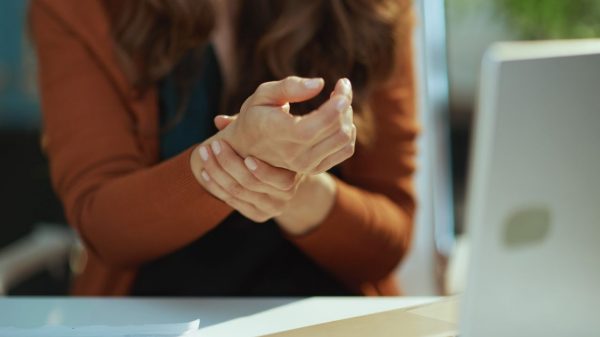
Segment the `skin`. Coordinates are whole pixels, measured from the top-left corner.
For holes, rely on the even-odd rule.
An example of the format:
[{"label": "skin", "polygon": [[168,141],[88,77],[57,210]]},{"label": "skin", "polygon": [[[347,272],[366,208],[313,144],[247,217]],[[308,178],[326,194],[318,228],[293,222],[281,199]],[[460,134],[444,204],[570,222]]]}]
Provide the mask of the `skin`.
[{"label": "skin", "polygon": [[[246,101],[236,117],[218,116],[214,123],[220,131],[197,147],[190,159],[190,167],[198,183],[214,196],[255,222],[263,222],[274,218],[282,229],[293,235],[301,235],[313,229],[321,223],[330,211],[335,199],[336,191],[335,181],[325,171],[353,155],[356,132],[352,119],[352,90],[349,80],[340,80],[330,98],[322,107],[305,117],[294,117],[289,113],[290,103],[299,102],[315,97],[323,88],[324,82],[320,79],[303,79],[295,77],[283,81],[264,83]],[[235,67],[232,22],[236,9],[230,1],[217,1],[217,23],[211,39],[216,51],[227,88],[237,80],[238,71]]]},{"label": "skin", "polygon": [[301,102],[315,97],[322,89],[324,84],[322,79],[304,79],[292,76],[280,81],[267,82],[260,85],[254,94],[245,101],[235,120],[222,130],[220,136],[230,144],[243,157],[254,156],[272,165],[300,173],[313,174],[323,172],[340,162],[341,157],[348,158],[353,152],[353,147],[356,131],[353,121],[351,102],[352,92],[350,81],[346,79],[339,80],[331,97],[316,110],[304,116],[295,116],[289,113],[291,103]]},{"label": "skin", "polygon": [[263,84],[244,103],[239,114],[232,118],[221,116],[216,118],[215,123],[222,130],[198,146],[190,160],[191,169],[198,182],[210,193],[255,222],[265,222],[273,217],[284,230],[293,235],[301,235],[313,229],[323,221],[330,211],[334,201],[336,191],[334,179],[325,171],[350,157],[354,152],[356,130],[352,118],[352,91],[350,83],[346,78],[338,82],[329,100],[316,110],[304,116],[294,116],[289,113],[289,104],[314,98],[322,89],[324,82],[320,79],[308,79],[296,77],[289,77],[283,80]]}]

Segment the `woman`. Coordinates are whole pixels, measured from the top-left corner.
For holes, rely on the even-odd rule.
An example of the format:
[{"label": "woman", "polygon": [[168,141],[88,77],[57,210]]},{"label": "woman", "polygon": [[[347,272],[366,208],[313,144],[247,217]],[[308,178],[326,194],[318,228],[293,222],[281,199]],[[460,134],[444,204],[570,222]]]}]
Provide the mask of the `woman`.
[{"label": "woman", "polygon": [[416,130],[411,54],[409,0],[312,0],[242,0],[238,1],[164,0],[130,1],[104,0],[34,0],[29,14],[38,55],[44,124],[43,143],[50,160],[52,180],[69,220],[85,243],[87,261],[73,288],[74,295],[301,295],[399,294],[391,273],[409,248],[415,204],[412,186]]}]

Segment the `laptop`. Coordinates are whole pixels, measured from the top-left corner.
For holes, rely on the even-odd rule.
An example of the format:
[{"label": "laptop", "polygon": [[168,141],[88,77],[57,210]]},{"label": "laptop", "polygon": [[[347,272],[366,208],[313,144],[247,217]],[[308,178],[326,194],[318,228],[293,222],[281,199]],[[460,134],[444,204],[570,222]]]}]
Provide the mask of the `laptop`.
[{"label": "laptop", "polygon": [[600,40],[570,40],[572,41],[499,43],[490,48],[484,58],[468,188],[466,227],[470,242],[467,283],[460,314],[460,337],[551,337],[600,336]]}]

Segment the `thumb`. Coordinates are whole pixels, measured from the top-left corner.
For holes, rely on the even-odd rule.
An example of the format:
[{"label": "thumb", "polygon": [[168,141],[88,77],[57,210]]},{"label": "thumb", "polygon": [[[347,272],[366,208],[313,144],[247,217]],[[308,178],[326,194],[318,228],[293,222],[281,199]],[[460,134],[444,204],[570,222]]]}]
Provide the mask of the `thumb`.
[{"label": "thumb", "polygon": [[214,119],[214,123],[217,129],[221,130],[225,128],[234,121],[237,117],[237,115],[233,116],[223,115],[217,115]]},{"label": "thumb", "polygon": [[282,80],[262,83],[256,90],[253,95],[253,105],[264,105],[279,106],[288,103],[302,102],[312,98],[320,93],[324,86],[324,80],[321,78],[303,78],[295,76],[290,76]]}]

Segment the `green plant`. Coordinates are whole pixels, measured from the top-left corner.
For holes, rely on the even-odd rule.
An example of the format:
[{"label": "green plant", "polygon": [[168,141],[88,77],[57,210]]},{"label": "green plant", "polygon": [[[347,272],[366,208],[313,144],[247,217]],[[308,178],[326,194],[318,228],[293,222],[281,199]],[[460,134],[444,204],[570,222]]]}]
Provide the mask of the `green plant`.
[{"label": "green plant", "polygon": [[505,14],[512,29],[526,39],[548,39],[600,37],[600,0],[495,0],[501,11]]}]

